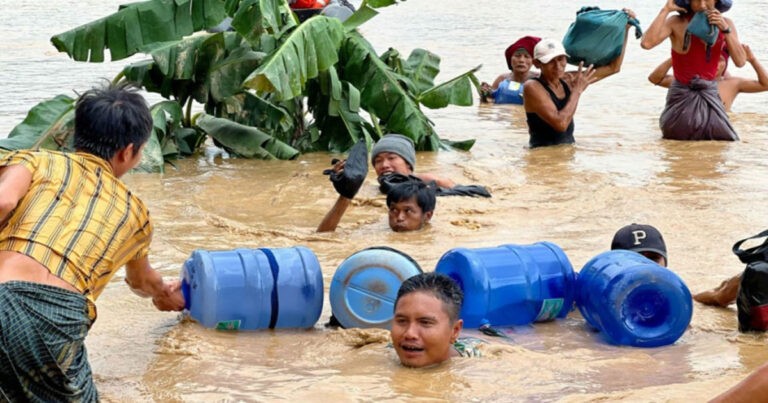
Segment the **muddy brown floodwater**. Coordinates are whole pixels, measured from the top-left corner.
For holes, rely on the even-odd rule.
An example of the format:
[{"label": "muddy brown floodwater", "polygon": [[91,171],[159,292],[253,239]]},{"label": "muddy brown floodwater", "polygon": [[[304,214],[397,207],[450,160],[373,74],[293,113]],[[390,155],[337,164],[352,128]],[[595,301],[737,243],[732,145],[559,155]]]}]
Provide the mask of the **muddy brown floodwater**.
[{"label": "muddy brown floodwater", "polygon": [[[453,247],[483,247],[550,240],[563,248],[577,271],[593,256],[609,248],[613,231],[630,222],[650,223],[660,228],[668,243],[670,266],[694,292],[709,288],[744,268],[730,252],[733,242],[767,228],[768,172],[765,94],[739,95],[730,118],[743,141],[686,143],[660,140],[658,121],[666,92],[648,83],[645,76],[669,54],[668,44],[646,52],[632,37],[621,72],[587,89],[576,116],[576,146],[528,150],[525,116],[520,107],[479,105],[427,111],[442,138],[478,140],[470,152],[419,153],[416,170],[440,172],[462,184],[484,184],[493,192],[493,199],[441,197],[430,228],[416,233],[397,234],[388,230],[384,199],[377,191],[373,172],[334,234],[316,234],[314,229],[337,196],[323,171],[334,154],[304,154],[294,161],[206,160],[201,156],[185,159],[162,175],[128,175],[124,180],[148,203],[156,225],[151,260],[167,277],[177,277],[184,261],[194,249],[225,250],[233,248],[307,246],[316,253],[322,266],[326,297],[320,321],[313,329],[229,333],[204,329],[173,314],[155,312],[150,303],[129,293],[120,271],[98,302],[100,315],[88,339],[89,356],[103,401],[150,401],[435,401],[703,401],[725,390],[768,359],[763,335],[737,333],[736,308],[716,309],[696,304],[690,328],[675,345],[648,349],[610,346],[586,328],[577,310],[563,320],[512,329],[512,341],[490,340],[484,359],[458,359],[437,368],[417,370],[400,367],[385,330],[327,330],[322,325],[330,316],[327,294],[335,268],[348,256],[368,246],[387,245],[411,255],[426,270],[433,270],[439,257]],[[501,2],[447,0],[439,3],[411,0],[385,10],[361,29],[380,53],[392,46],[405,55],[418,46],[442,56],[440,82],[482,63],[478,78],[489,82],[506,69],[502,54],[507,45],[522,35],[562,37],[581,4],[551,0]],[[78,64],[57,53],[48,40],[52,35],[114,12],[120,2],[88,0],[76,1],[9,0],[0,16],[0,93],[0,136],[6,135],[35,103],[60,93],[82,92],[102,77],[113,77],[125,63]],[[738,25],[740,36],[763,61],[768,60],[765,2],[740,0],[728,14]],[[663,2],[595,1],[602,9],[633,8],[645,29]],[[732,74],[755,77],[753,70],[732,68]]]}]

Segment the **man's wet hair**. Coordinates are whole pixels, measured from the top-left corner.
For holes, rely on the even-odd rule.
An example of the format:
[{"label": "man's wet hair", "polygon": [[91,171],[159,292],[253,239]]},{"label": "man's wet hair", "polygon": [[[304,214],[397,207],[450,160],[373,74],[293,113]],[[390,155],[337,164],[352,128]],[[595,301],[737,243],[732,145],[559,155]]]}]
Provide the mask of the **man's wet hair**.
[{"label": "man's wet hair", "polygon": [[433,272],[419,274],[406,279],[401,285],[398,291],[394,306],[396,307],[400,299],[405,296],[412,293],[421,291],[430,293],[442,302],[448,316],[453,323],[458,320],[464,297],[461,289],[457,283],[451,278],[444,274]]},{"label": "man's wet hair", "polygon": [[76,103],[75,112],[74,145],[76,150],[90,153],[109,161],[118,151],[133,143],[134,153],[138,152],[140,148],[149,138],[153,124],[152,118],[145,99],[137,93],[138,89],[135,84],[128,82],[123,82],[117,85],[107,84],[93,88],[80,95]]},{"label": "man's wet hair", "polygon": [[436,186],[434,182],[426,183],[418,178],[414,178],[409,180],[399,183],[393,185],[388,189],[386,203],[388,208],[394,203],[408,200],[415,197],[418,205],[422,210],[422,214],[434,211],[436,204]]}]

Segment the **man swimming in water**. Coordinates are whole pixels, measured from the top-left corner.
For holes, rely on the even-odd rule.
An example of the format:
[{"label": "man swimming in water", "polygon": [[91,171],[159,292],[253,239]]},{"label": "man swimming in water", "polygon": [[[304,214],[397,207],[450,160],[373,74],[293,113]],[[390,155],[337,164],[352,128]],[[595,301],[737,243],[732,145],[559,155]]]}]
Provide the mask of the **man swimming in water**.
[{"label": "man swimming in water", "polygon": [[667,251],[665,242],[660,232],[654,227],[650,225],[640,224],[633,224],[625,226],[618,230],[614,236],[611,245],[612,250],[620,249],[634,251],[639,253],[663,267],[667,267]]},{"label": "man swimming in water", "polygon": [[468,339],[458,338],[464,323],[459,317],[463,301],[463,292],[453,279],[443,274],[431,272],[410,277],[401,284],[395,302],[393,323],[390,333],[393,345],[402,364],[406,366],[420,368],[439,364],[453,357],[464,356],[479,356],[480,352],[477,346],[482,341],[472,338]]},{"label": "man swimming in water", "polygon": [[[404,181],[388,186],[387,193],[388,222],[391,229],[396,232],[403,232],[420,230],[430,223],[436,204],[436,187],[434,183],[426,183],[417,177],[413,176],[407,176]],[[345,163],[336,163],[329,173],[333,182],[335,178],[342,178],[334,183],[339,195],[334,205],[327,213],[317,229],[318,232],[327,232],[334,231],[365,178],[364,174],[355,177],[353,186],[336,186],[339,181],[345,182],[345,166],[348,171],[353,166],[357,171],[362,163],[367,173],[367,153],[362,142],[354,147]]]}]

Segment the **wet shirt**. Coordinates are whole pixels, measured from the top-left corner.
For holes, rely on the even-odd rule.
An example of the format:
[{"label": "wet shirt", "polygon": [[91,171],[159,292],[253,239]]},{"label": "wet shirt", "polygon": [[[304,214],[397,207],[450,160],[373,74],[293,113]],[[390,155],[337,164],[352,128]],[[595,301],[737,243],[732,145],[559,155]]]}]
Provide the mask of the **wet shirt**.
[{"label": "wet shirt", "polygon": [[[566,130],[562,132],[558,132],[545,121],[535,113],[526,112],[526,114],[529,131],[529,145],[531,148],[563,144],[569,144],[574,143],[574,139],[573,135],[574,129],[574,124],[573,119]],[[531,78],[537,81],[543,86],[550,96],[558,111],[563,109],[569,100],[571,93],[570,89],[564,80],[560,80],[565,92],[565,96],[561,99],[557,98],[556,94],[549,88],[545,81],[540,78]]]},{"label": "wet shirt", "polygon": [[478,347],[481,345],[487,343],[483,340],[478,338],[472,337],[460,337],[454,344],[454,349],[458,352],[460,357],[481,357],[482,355],[481,351]]},{"label": "wet shirt", "polygon": [[89,315],[93,321],[97,317],[94,302],[116,271],[129,261],[148,256],[152,230],[148,211],[143,202],[130,192],[124,183],[112,174],[111,166],[101,158],[87,153],[65,153],[49,151],[14,151],[0,159],[0,167],[18,165],[26,167],[32,174],[32,180],[27,194],[22,198],[6,224],[0,228],[0,250],[17,252],[31,257],[80,291],[89,300]]}]

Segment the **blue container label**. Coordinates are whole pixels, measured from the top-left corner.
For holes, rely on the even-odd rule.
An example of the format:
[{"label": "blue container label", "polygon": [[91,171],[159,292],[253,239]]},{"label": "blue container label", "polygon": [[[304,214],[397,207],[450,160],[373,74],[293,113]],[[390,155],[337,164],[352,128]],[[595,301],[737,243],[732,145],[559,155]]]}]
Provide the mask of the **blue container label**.
[{"label": "blue container label", "polygon": [[230,321],[226,321],[218,322],[215,327],[216,330],[239,330],[241,326],[241,320],[228,320]]},{"label": "blue container label", "polygon": [[534,320],[536,322],[553,320],[557,317],[562,309],[564,302],[564,298],[556,298],[554,299],[544,299],[540,310],[537,316]]}]

